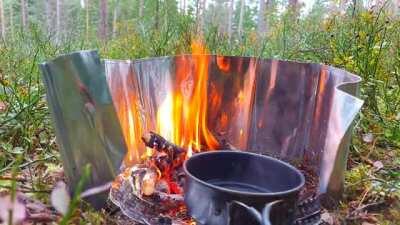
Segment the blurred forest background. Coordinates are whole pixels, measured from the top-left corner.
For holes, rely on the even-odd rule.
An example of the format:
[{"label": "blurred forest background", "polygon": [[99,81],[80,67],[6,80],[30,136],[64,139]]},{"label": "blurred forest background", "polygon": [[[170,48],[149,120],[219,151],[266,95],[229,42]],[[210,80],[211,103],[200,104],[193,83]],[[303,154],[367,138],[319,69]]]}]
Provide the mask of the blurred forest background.
[{"label": "blurred forest background", "polygon": [[[72,223],[113,224],[106,212],[95,212],[88,206],[76,207],[80,199],[75,196],[65,216],[51,210],[50,193],[55,183],[63,178],[62,167],[45,98],[45,93],[38,67],[39,63],[60,54],[83,49],[99,49],[102,58],[128,59],[189,53],[192,40],[202,38],[212,54],[255,56],[323,63],[343,68],[362,77],[361,98],[365,100],[365,104],[356,124],[350,152],[344,199],[338,209],[322,214],[329,224],[400,224],[400,0],[319,0],[303,2],[299,0],[72,0],[0,0],[0,196],[17,196],[35,204],[33,209],[25,205],[28,214],[14,214],[14,223],[20,216],[27,224],[46,221],[64,224]],[[37,207],[52,213],[38,214]],[[6,221],[0,210],[0,220]]]}]

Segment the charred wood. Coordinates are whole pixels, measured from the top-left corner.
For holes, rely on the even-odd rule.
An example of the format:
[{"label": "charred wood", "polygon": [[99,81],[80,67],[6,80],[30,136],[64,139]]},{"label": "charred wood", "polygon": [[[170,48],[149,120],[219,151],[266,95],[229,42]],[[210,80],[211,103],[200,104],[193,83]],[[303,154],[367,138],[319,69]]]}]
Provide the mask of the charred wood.
[{"label": "charred wood", "polygon": [[158,151],[164,151],[168,153],[171,157],[174,160],[179,157],[184,153],[186,153],[186,150],[168,141],[160,135],[153,132],[149,132],[142,137],[142,139],[146,146],[154,149]]}]

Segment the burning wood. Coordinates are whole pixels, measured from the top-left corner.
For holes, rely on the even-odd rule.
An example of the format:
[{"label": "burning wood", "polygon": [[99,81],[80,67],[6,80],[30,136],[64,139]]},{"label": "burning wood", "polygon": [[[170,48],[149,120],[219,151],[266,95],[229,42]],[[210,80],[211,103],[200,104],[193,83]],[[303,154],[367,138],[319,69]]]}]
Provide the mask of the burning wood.
[{"label": "burning wood", "polygon": [[[183,221],[190,219],[186,213],[183,201],[183,193],[184,175],[182,167],[187,151],[184,149],[168,141],[160,135],[153,132],[149,132],[141,138],[146,146],[153,149],[152,155],[146,158],[141,164],[137,164],[127,169],[117,177],[110,193],[110,200],[120,207],[125,214],[134,220],[141,223],[154,225],[169,224],[163,222],[172,220]],[[164,218],[160,220],[153,218],[160,218]]]},{"label": "burning wood", "polygon": [[175,224],[170,221],[174,220],[187,220],[188,217],[184,209],[183,197],[182,194],[171,194],[166,180],[160,178],[153,168],[146,168],[146,165],[141,164],[128,169],[116,178],[110,192],[110,200],[121,209],[123,213],[131,219],[141,224],[152,225]]},{"label": "burning wood", "polygon": [[168,153],[172,156],[173,159],[182,155],[182,154],[187,152],[186,150],[168,141],[160,135],[153,132],[149,132],[142,137],[142,139],[146,146],[154,149],[158,151],[164,151]]},{"label": "burning wood", "polygon": [[[183,188],[185,181],[185,175],[183,169],[183,163],[187,156],[187,150],[170,142],[160,135],[154,132],[150,132],[141,137],[146,146],[152,149],[152,154],[144,159],[141,163],[125,169],[116,179],[111,189],[110,196],[110,200],[121,209],[123,213],[131,219],[141,224],[150,225],[170,225],[174,224],[178,225],[191,224],[192,219],[188,216],[184,202]],[[314,177],[313,170],[306,165],[303,164],[298,166],[307,177],[306,188],[300,193],[303,200],[299,205],[298,217],[300,221],[312,219],[319,220],[320,211],[318,197],[308,196],[314,192],[316,187]],[[223,138],[223,134],[216,137],[220,149],[238,150]]]},{"label": "burning wood", "polygon": [[[185,175],[183,169],[183,163],[187,156],[188,150],[170,142],[160,135],[154,132],[150,132],[143,135],[142,140],[146,146],[153,150],[152,154],[144,159],[141,163],[125,169],[115,180],[110,193],[110,200],[122,209],[124,214],[136,221],[145,224],[156,225],[165,224],[160,222],[154,222],[159,220],[153,218],[164,218],[160,221],[174,221],[166,224],[179,224],[179,221],[183,221],[190,222],[190,218],[186,212],[186,208],[183,201],[183,188],[185,180]],[[236,150],[236,148],[223,138],[217,138],[219,149],[227,149]]]}]

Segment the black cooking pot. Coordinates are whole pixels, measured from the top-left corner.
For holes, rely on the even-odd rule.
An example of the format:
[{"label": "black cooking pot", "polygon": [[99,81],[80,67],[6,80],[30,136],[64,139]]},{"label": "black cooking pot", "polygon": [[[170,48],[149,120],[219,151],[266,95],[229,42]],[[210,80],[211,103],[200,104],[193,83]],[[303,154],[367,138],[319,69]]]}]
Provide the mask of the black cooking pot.
[{"label": "black cooking pot", "polygon": [[185,201],[190,215],[196,220],[197,224],[208,225],[292,225],[295,218],[295,210],[297,206],[299,192],[305,183],[305,179],[301,172],[292,166],[279,160],[269,157],[251,153],[238,151],[214,151],[195,154],[184,163],[184,169],[187,177],[185,187]]}]

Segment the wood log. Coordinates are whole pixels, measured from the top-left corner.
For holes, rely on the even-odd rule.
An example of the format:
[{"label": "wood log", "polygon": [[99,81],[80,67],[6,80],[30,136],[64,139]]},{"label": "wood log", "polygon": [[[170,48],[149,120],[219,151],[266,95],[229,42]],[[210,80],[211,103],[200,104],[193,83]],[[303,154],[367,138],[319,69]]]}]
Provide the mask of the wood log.
[{"label": "wood log", "polygon": [[164,138],[160,135],[153,132],[149,132],[142,137],[142,139],[146,146],[154,149],[155,153],[147,161],[147,163],[154,164],[161,172],[162,175],[167,171],[171,171],[182,166],[185,159],[187,150],[170,142]]},{"label": "wood log", "polygon": [[178,146],[168,141],[160,135],[153,132],[149,132],[142,137],[142,139],[146,146],[154,149],[158,151],[164,151],[168,153],[172,158],[174,160],[178,157],[187,152],[184,148]]}]

